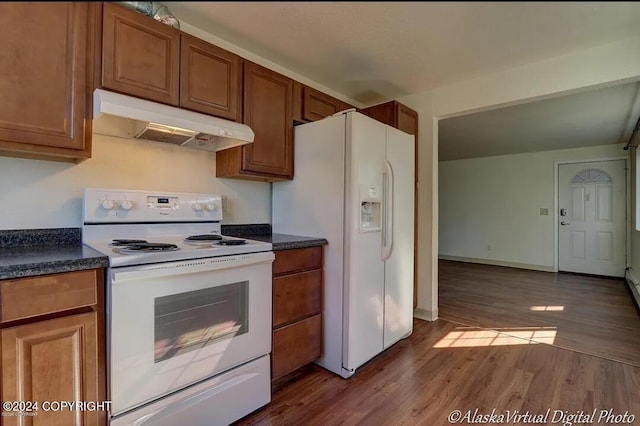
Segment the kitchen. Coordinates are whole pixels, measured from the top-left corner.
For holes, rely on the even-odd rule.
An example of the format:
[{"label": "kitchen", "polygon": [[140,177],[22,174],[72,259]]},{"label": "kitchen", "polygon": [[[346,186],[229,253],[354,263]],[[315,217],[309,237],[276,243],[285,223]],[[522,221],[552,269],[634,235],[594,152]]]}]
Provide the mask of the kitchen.
[{"label": "kitchen", "polygon": [[[274,283],[292,284],[291,273],[312,274],[316,300],[322,292],[322,248],[327,242],[321,234],[275,235],[267,242],[256,241],[272,230],[272,181],[290,180],[293,175],[293,124],[313,121],[352,107],[345,102],[219,48],[118,4],[81,4],[30,8],[31,19],[45,22],[68,19],[68,31],[79,32],[67,43],[33,44],[18,24],[29,6],[20,5],[5,9],[6,29],[19,50],[31,48],[42,63],[50,61],[51,70],[66,69],[74,76],[52,72],[50,80],[41,78],[38,64],[6,56],[4,65],[14,71],[12,88],[17,107],[5,110],[1,171],[12,179],[3,180],[1,195],[15,207],[5,210],[3,221],[3,352],[3,400],[55,399],[110,400],[110,413],[37,413],[48,422],[102,423],[127,424],[174,408],[203,390],[194,383],[215,376],[204,390],[238,379],[224,374],[257,374],[259,386],[254,379],[225,394],[203,400],[198,407],[189,406],[193,424],[203,424],[203,405],[208,418],[214,406],[219,425],[233,421],[269,402],[271,379],[280,379],[321,356],[320,306],[273,324],[273,360],[270,366],[271,336],[270,293],[264,293],[269,271],[249,272],[249,257],[255,257],[258,266],[274,261],[265,257],[272,247],[276,254]],[[170,293],[156,293],[163,278],[151,266],[130,270],[136,265],[206,258],[231,260],[238,256],[245,275],[217,272],[207,279],[232,283],[252,282],[232,290],[237,304],[250,303],[235,315],[261,327],[241,327],[231,331],[234,350],[225,350],[228,340],[215,337],[197,352],[176,345],[167,333],[190,333],[156,327],[156,358],[147,364],[148,349],[126,349],[139,336],[153,336],[153,327],[135,330],[125,323],[138,321],[123,314],[149,304],[144,300],[169,301]],[[196,58],[171,76],[194,79],[183,85],[201,89],[202,67],[223,64],[230,88],[220,99],[201,101],[201,96],[217,96],[216,89],[190,95],[202,105],[189,108],[201,112],[175,122],[183,113],[172,106],[157,110],[159,102],[173,103],[147,88],[158,82],[151,71],[167,71],[157,66],[176,62],[176,41]],[[202,104],[219,108],[215,113],[225,137],[247,131],[245,140],[217,152],[136,138],[128,118],[185,126],[190,117],[203,118]],[[77,319],[72,340],[49,329],[41,345],[51,351],[57,346],[61,358],[80,350],[81,358],[57,360],[81,375],[72,379],[76,385],[20,390],[23,374],[38,376],[37,369],[52,361],[50,357],[33,359],[27,368],[10,346],[32,349],[34,335],[49,327],[61,326]],[[386,227],[386,193],[377,177],[367,183],[365,224],[368,240],[373,241],[384,233],[389,238],[387,258],[391,257],[391,227]],[[386,348],[411,332],[413,276],[405,273],[404,308],[395,321],[404,323],[385,339]],[[144,272],[159,282],[138,296],[118,291]],[[50,307],[47,299],[73,299],[67,291],[75,280],[81,282],[87,299]],[[121,243],[139,243],[142,236],[155,252],[162,245],[171,250],[166,253],[132,254],[133,246],[112,247]],[[382,338],[368,354],[361,350],[349,366],[346,377],[383,348]],[[169,57],[143,51],[150,34],[159,44],[169,43]],[[280,334],[286,342],[291,329],[300,349],[277,356]],[[409,234],[393,243],[410,253],[413,248],[413,231],[408,227]],[[372,132],[381,134],[380,179],[385,149],[385,125],[377,123]],[[240,243],[226,249],[189,247],[205,236],[204,244]],[[24,99],[41,99],[59,106],[60,116],[34,102],[24,104]],[[24,306],[24,296],[42,291],[36,311]],[[408,156],[413,165],[413,138],[398,131]],[[101,80],[94,90],[82,92],[94,82],[94,63],[102,63]],[[55,30],[43,23],[31,36],[36,41]],[[221,303],[199,288],[188,288],[212,305]],[[198,369],[192,366],[220,353],[213,367]],[[253,163],[230,166],[240,155],[253,155]],[[260,90],[275,90],[276,100],[260,101]],[[313,256],[310,264],[296,266],[296,254]],[[208,140],[217,144],[222,136],[208,127],[194,129],[216,135]],[[176,314],[156,304],[156,318]],[[243,101],[245,129],[229,120],[238,120]],[[159,378],[143,387],[135,384],[153,375]],[[177,399],[168,394],[194,384]],[[52,242],[58,257],[41,250]],[[166,355],[174,350],[181,354],[179,363]],[[161,370],[189,370],[175,377]],[[146,61],[153,63],[141,73],[135,68]],[[402,265],[413,271],[412,254]],[[18,303],[17,313],[10,315],[9,303]],[[413,224],[412,206],[403,215]],[[402,183],[413,187],[413,172]],[[273,159],[272,151],[285,148],[283,154]],[[394,165],[388,160],[386,173],[391,176]],[[206,304],[187,308],[206,312]],[[331,314],[340,327],[342,313]],[[263,140],[275,141],[273,146],[262,147]],[[243,356],[235,361],[228,358],[234,352]],[[369,128],[376,121],[362,116]],[[151,119],[136,113],[153,111]],[[247,141],[252,150],[239,151]],[[335,117],[334,122],[345,122],[344,115]],[[251,224],[249,236],[241,224]],[[50,100],[51,92],[64,95]],[[218,271],[220,260],[209,268]],[[153,402],[164,396],[160,407]],[[132,358],[131,351],[145,356]],[[339,347],[324,352],[342,352]],[[164,113],[171,122],[158,118]],[[131,84],[133,77],[144,81]],[[171,79],[170,90],[178,87]],[[204,325],[208,331],[218,326]]]},{"label": "kitchen", "polygon": [[[48,229],[65,229],[68,240],[78,241],[76,232],[83,224],[83,189],[88,188],[126,188],[135,190],[160,189],[164,191],[222,195],[223,225],[254,224],[272,224],[271,184],[266,182],[218,178],[220,154],[188,149],[160,143],[114,137],[94,133],[92,137],[91,158],[75,164],[0,156],[0,199],[5,207],[1,213],[3,230]],[[429,116],[436,117],[566,90],[574,90],[583,85],[600,84],[604,81],[627,78],[639,73],[635,67],[610,68],[600,74],[584,64],[585,59],[578,56],[557,64],[554,75],[567,77],[529,82],[537,73],[523,72],[508,89],[504,89],[505,75],[493,76],[476,84],[456,85],[446,87],[425,98],[417,97],[400,99],[420,113],[421,137],[420,164],[428,166],[420,168],[420,214],[419,265],[418,317],[437,319],[437,257],[430,254],[437,251],[437,190],[437,163],[430,167],[437,155],[437,130],[432,136],[433,124]],[[360,103],[243,49],[226,45],[199,29],[181,21],[183,30],[214,45],[220,46],[264,67],[286,75],[301,84],[292,86],[294,101],[306,94],[308,99],[320,99],[336,108],[329,115],[344,107],[374,105],[377,101]],[[622,42],[611,49],[586,55],[591,62],[596,53],[602,55],[608,63],[627,63],[619,58],[628,57],[628,45]],[[36,98],[50,85],[50,80],[40,78],[41,67],[33,78],[34,84],[24,103]],[[46,29],[39,34],[35,26],[29,30],[45,45],[51,31]],[[4,12],[2,27],[9,28],[11,23],[20,21]],[[414,389],[422,386],[417,378],[405,377]],[[98,307],[99,303],[88,303],[82,314]],[[286,162],[279,165],[283,176],[289,172]],[[32,67],[28,67],[10,75],[26,75]],[[46,47],[33,56],[46,58]],[[3,92],[16,83],[4,81]],[[446,378],[438,377],[436,383],[445,386]],[[403,94],[396,92],[390,99],[400,98]],[[40,242],[53,237],[40,235]],[[363,381],[372,376],[370,372],[359,380]],[[15,241],[22,238],[19,234],[11,236]],[[593,72],[575,72],[576,68]],[[293,103],[292,113],[299,111]],[[314,120],[300,116],[301,121]],[[400,355],[395,346],[393,355]],[[57,15],[58,22],[66,17]],[[322,238],[326,235],[308,235]]]}]

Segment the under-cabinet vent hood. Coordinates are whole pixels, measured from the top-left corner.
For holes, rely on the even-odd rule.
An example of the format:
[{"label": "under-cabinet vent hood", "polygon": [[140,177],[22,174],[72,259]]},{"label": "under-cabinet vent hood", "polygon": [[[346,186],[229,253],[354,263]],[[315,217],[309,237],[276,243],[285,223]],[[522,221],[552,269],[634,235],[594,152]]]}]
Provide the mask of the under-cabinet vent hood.
[{"label": "under-cabinet vent hood", "polygon": [[[94,133],[162,142],[210,151],[217,151],[250,143],[254,141],[254,133],[249,126],[231,121],[219,118],[100,89],[95,89],[93,100],[93,129]],[[120,117],[118,125],[114,125],[114,117]]]}]

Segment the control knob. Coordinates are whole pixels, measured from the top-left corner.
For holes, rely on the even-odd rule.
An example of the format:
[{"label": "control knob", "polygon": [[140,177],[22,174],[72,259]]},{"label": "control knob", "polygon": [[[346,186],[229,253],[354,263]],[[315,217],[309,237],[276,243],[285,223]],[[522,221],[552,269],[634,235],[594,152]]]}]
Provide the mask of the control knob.
[{"label": "control knob", "polygon": [[194,202],[193,204],[192,202],[192,209],[195,211],[202,211],[203,207],[202,203],[198,202]]},{"label": "control knob", "polygon": [[121,202],[120,207],[124,210],[129,210],[133,208],[133,202],[125,199]]},{"label": "control knob", "polygon": [[214,201],[209,201],[211,202],[207,202],[205,207],[207,211],[213,211],[217,210],[218,206],[216,202]]},{"label": "control knob", "polygon": [[115,208],[116,204],[114,201],[115,200],[106,199],[102,201],[101,206],[103,209],[107,210],[111,210]]}]

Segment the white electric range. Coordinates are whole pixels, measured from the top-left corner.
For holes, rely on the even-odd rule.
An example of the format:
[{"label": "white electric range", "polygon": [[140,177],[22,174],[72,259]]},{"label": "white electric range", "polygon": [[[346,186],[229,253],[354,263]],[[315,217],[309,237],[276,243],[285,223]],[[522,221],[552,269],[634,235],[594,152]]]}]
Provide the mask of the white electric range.
[{"label": "white electric range", "polygon": [[92,188],[85,190],[83,204],[83,243],[109,256],[110,266],[107,271],[107,356],[110,398],[112,402],[111,425],[226,425],[270,402],[271,292],[272,263],[274,258],[271,243],[221,236],[222,204],[220,195]]}]

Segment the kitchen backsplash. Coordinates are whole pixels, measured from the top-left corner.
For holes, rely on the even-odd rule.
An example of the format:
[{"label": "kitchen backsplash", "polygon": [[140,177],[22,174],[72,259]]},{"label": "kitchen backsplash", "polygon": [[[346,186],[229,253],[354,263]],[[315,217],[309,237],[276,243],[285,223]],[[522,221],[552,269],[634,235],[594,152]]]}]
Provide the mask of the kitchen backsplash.
[{"label": "kitchen backsplash", "polygon": [[84,188],[90,187],[222,194],[225,224],[242,223],[271,223],[271,186],[267,183],[215,178],[215,153],[208,152],[160,143],[112,137],[93,134],[93,157],[79,164],[73,164],[6,157],[0,157],[0,202],[4,207],[0,211],[0,229],[77,228],[82,225],[82,198]]}]

